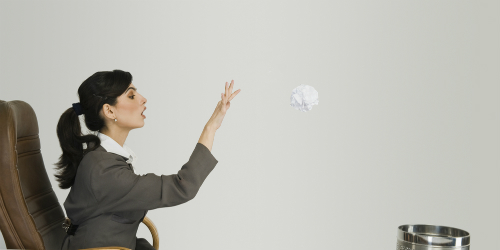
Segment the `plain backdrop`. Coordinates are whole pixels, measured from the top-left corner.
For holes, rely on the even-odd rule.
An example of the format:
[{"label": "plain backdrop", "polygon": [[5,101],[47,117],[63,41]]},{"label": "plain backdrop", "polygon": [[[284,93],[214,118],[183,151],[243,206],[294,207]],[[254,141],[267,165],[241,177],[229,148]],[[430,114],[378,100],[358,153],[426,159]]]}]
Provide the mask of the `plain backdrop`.
[{"label": "plain backdrop", "polygon": [[[139,173],[174,174],[187,162],[225,87],[225,82],[235,81],[233,91],[240,89],[215,137],[212,153],[219,162],[193,200],[177,206],[150,210],[147,215],[158,227],[161,249],[252,249],[395,249],[397,227],[406,224],[430,224],[460,228],[471,233],[471,249],[491,249],[498,244],[500,214],[500,2],[455,0],[389,1],[251,1],[0,1],[0,100],[23,100],[32,106],[37,115],[43,160],[54,189],[62,206],[69,192],[58,187],[54,175],[54,164],[62,153],[55,130],[60,115],[78,101],[77,90],[81,83],[95,72],[119,69],[130,72],[138,92],[148,99],[145,126],[131,131],[126,142],[139,156],[136,166]],[[311,85],[319,92],[319,103],[308,113],[290,107],[290,92],[301,84]],[[137,236],[153,241],[147,227],[141,223]]]}]

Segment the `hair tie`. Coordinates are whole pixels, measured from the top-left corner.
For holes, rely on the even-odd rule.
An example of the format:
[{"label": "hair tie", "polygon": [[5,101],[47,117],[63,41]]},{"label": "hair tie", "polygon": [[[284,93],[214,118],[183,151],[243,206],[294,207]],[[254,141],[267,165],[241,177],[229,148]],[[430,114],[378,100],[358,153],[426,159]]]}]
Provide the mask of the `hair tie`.
[{"label": "hair tie", "polygon": [[81,104],[79,103],[73,103],[72,105],[74,110],[77,115],[78,116],[82,114],[83,114],[83,110]]}]

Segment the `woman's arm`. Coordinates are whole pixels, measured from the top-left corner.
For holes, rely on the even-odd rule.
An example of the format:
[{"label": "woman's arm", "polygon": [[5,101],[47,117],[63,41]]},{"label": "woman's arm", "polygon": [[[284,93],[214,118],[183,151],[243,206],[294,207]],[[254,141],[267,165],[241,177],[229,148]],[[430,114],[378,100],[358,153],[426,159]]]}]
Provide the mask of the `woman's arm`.
[{"label": "woman's arm", "polygon": [[[104,152],[89,152],[94,154],[91,161],[87,163],[92,169],[88,178],[89,186],[97,203],[97,209],[93,212],[97,214],[108,212],[114,212],[144,210],[150,210],[163,207],[175,206],[187,202],[195,197],[205,179],[214,168],[218,162],[207,148],[203,144],[198,143],[195,148],[189,159],[176,174],[158,176],[152,172],[142,176],[137,175],[132,171],[122,157]],[[162,160],[157,163],[161,164]]]},{"label": "woman's arm", "polygon": [[216,129],[211,126],[210,126],[207,124],[204,128],[199,140],[198,143],[200,143],[207,147],[209,149],[210,153],[212,148]]}]

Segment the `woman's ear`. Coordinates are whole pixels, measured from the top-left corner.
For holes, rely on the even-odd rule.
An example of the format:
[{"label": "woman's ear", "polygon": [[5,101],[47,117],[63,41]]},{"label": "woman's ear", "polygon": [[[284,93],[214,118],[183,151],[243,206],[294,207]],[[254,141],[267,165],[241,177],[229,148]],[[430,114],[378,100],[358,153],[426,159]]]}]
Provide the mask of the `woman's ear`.
[{"label": "woman's ear", "polygon": [[108,104],[104,104],[103,106],[103,110],[102,110],[105,117],[109,118],[110,119],[115,119],[115,114],[114,116],[113,108],[112,106]]}]

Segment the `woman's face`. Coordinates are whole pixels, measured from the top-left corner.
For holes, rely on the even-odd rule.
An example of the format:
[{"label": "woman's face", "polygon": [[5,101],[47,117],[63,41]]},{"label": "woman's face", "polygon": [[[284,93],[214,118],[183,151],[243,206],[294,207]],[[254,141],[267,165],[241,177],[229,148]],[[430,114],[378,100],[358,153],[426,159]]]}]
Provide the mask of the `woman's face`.
[{"label": "woman's face", "polygon": [[[105,113],[106,117],[111,118],[111,122],[122,128],[130,129],[139,128],[144,126],[144,122],[145,116],[142,114],[146,108],[145,105],[148,100],[137,92],[137,88],[131,83],[127,89],[124,94],[123,94],[117,98],[117,103],[114,107],[109,105],[104,105],[103,110]],[[118,119],[115,123],[114,118]],[[112,112],[109,111],[111,108]]]}]

